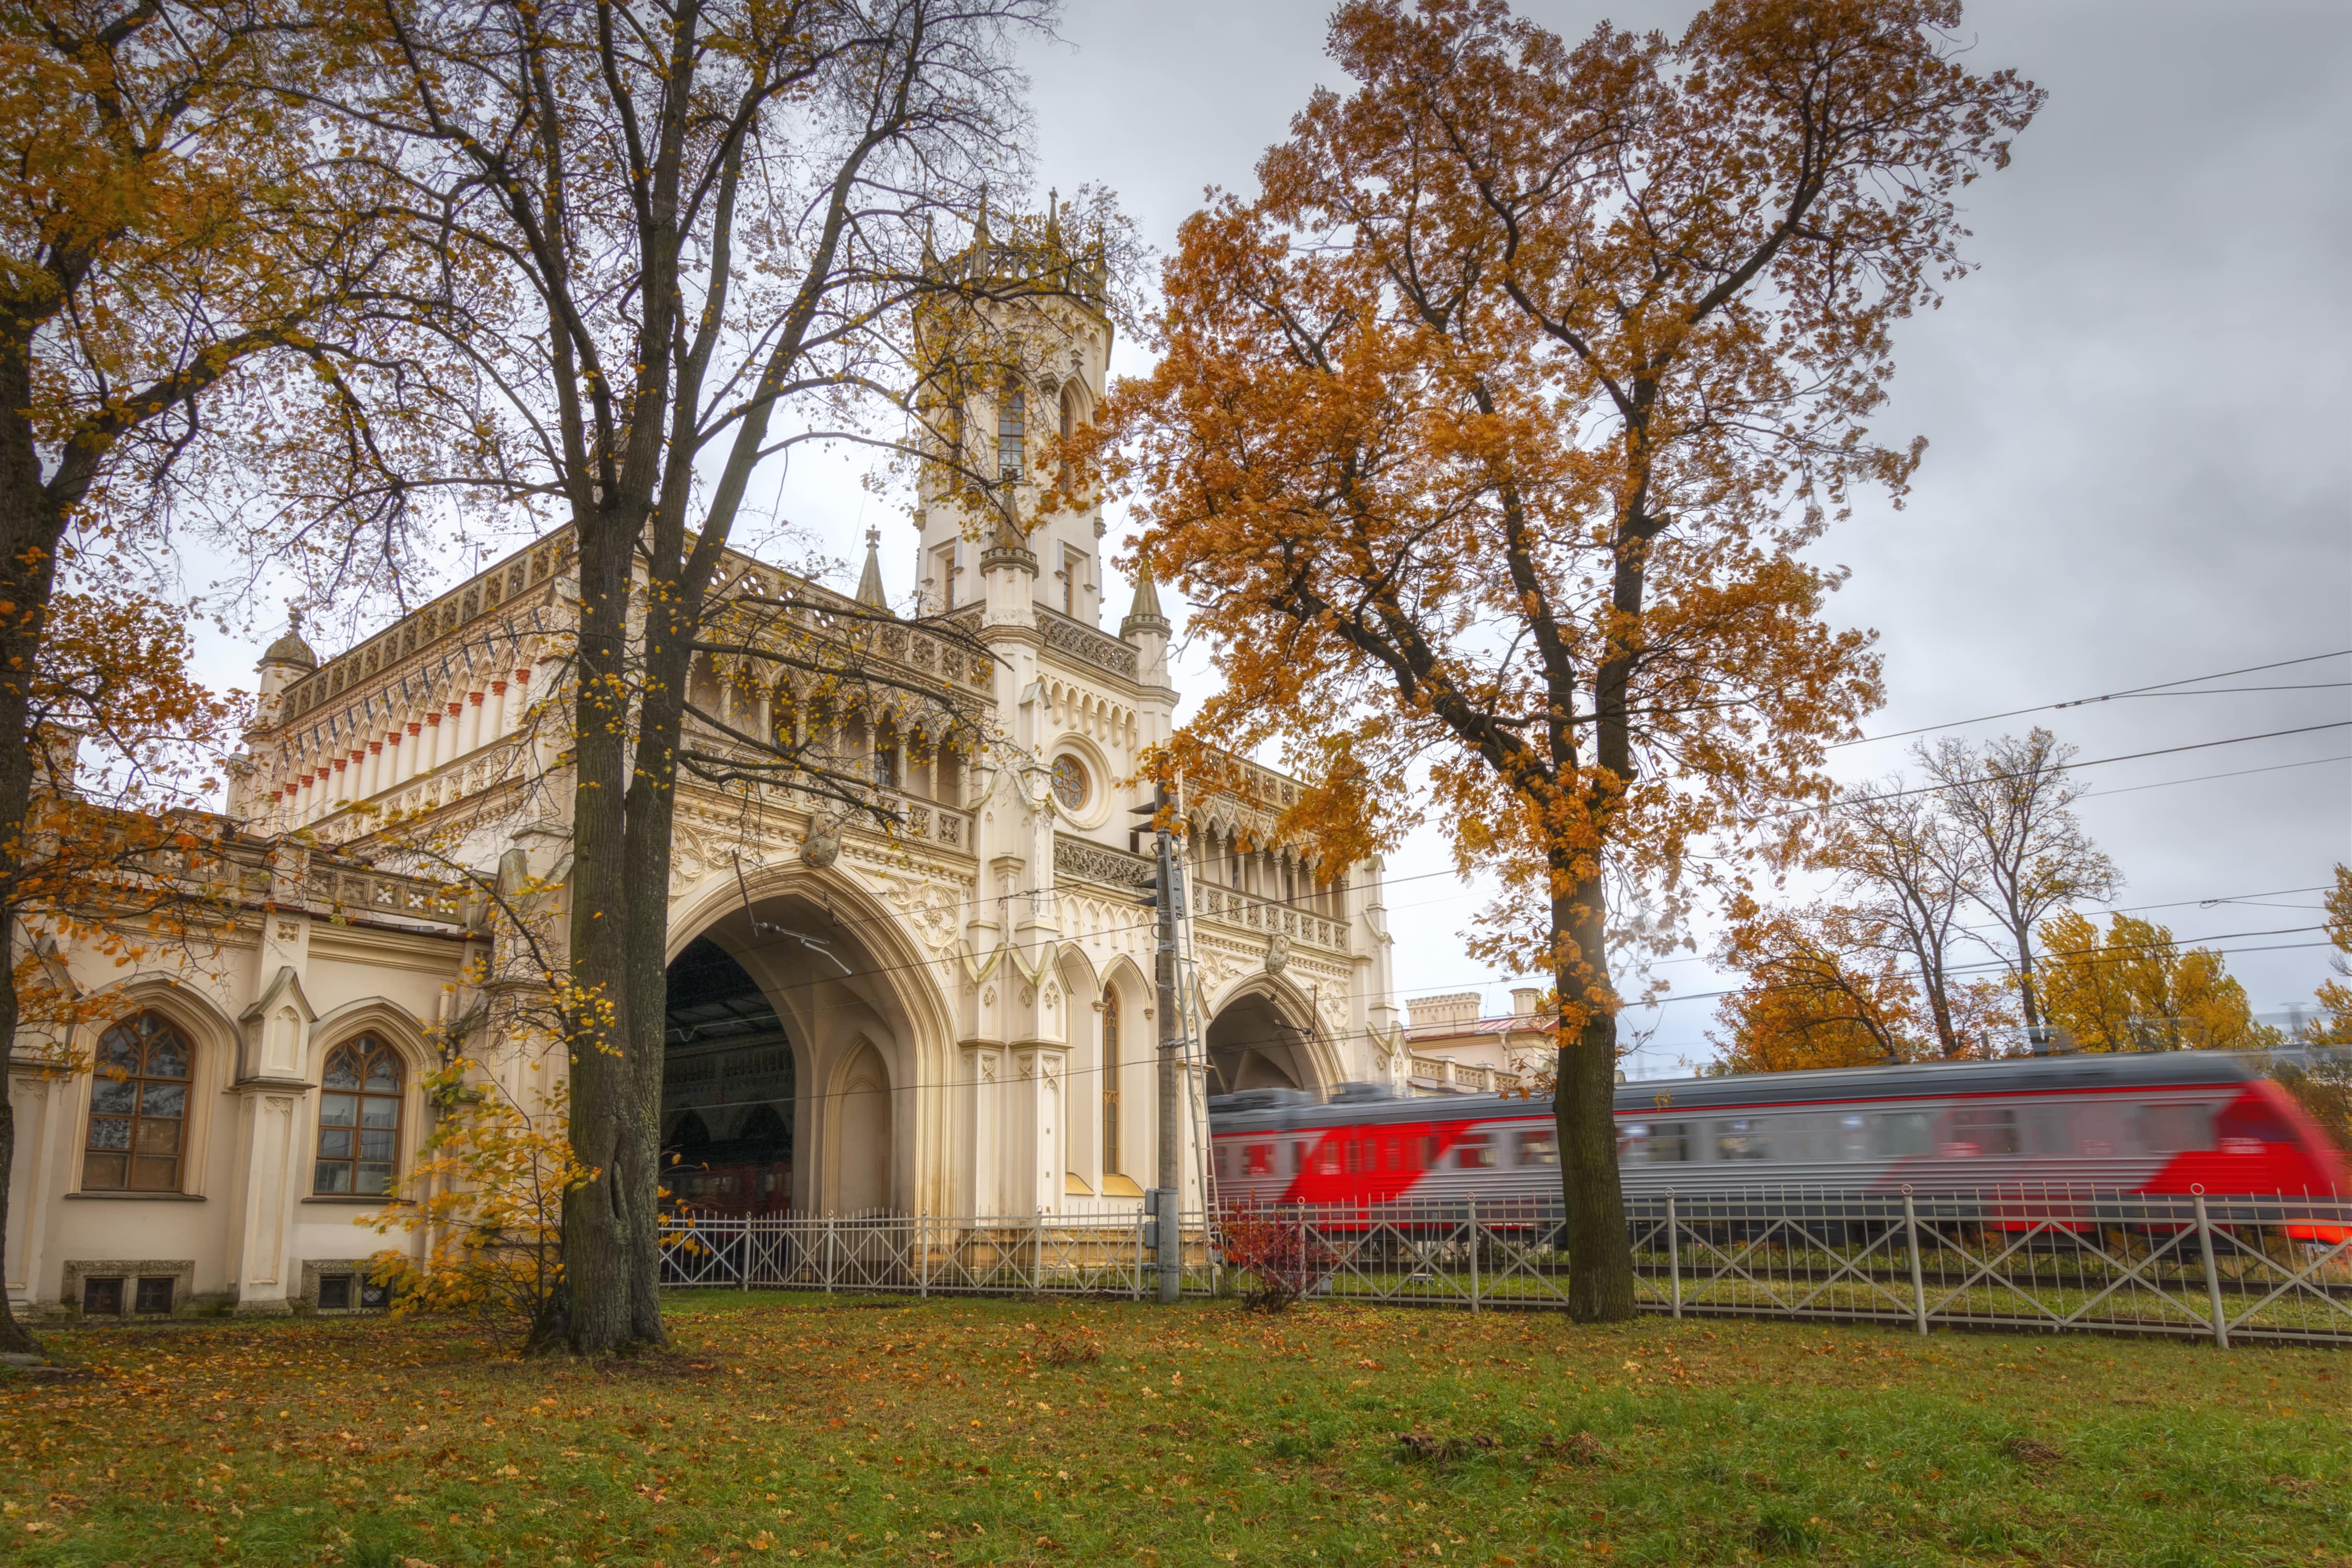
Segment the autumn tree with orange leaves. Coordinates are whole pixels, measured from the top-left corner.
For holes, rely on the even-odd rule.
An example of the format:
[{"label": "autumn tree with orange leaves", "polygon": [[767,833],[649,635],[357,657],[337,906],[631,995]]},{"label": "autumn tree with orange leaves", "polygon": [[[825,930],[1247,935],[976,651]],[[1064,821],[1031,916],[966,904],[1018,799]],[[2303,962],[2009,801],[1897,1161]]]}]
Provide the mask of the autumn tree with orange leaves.
[{"label": "autumn tree with orange leaves", "polygon": [[[196,814],[230,746],[233,705],[190,684],[184,612],[158,591],[141,591],[140,561],[212,458],[246,462],[335,425],[301,417],[335,405],[333,362],[352,363],[358,301],[384,255],[360,183],[331,174],[271,84],[325,79],[305,17],[274,0],[47,0],[0,7],[0,924],[11,934],[12,963],[0,988],[0,1030],[17,1060],[70,1067],[73,1040],[109,999],[80,995],[61,971],[53,945],[69,937],[120,957],[162,929],[174,941],[199,931],[220,824]],[[13,1114],[0,1103],[0,1214],[13,1151]],[[0,1314],[0,1345],[22,1339]]]},{"label": "autumn tree with orange leaves", "polygon": [[1573,45],[1513,16],[1499,0],[1354,0],[1335,14],[1329,46],[1355,86],[1317,94],[1263,162],[1255,197],[1224,197],[1187,222],[1164,277],[1163,361],[1108,409],[1114,475],[1138,495],[1141,560],[1188,594],[1224,681],[1191,728],[1241,751],[1273,743],[1318,783],[1284,828],[1320,836],[1339,864],[1412,823],[1421,768],[1463,867],[1496,870],[1508,889],[1477,948],[1511,969],[1557,977],[1558,1119],[1576,1317],[1622,1320],[1634,1306],[1610,1115],[1621,993],[1612,943],[1657,941],[1694,879],[1694,847],[1758,840],[1748,826],[1790,802],[1822,799],[1821,750],[1878,698],[1871,641],[1822,618],[1839,575],[1805,557],[1858,485],[1901,493],[1921,453],[1875,444],[1865,428],[1892,376],[1893,329],[1960,273],[1958,188],[2000,164],[2042,95],[2013,74],[1969,68],[1957,0],[1720,0],[1675,38],[1602,26]]}]

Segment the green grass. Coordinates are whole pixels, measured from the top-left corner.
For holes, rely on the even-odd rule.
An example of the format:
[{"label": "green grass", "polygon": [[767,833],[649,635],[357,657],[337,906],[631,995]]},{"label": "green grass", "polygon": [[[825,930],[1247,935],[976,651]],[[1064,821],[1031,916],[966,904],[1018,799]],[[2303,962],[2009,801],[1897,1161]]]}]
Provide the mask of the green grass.
[{"label": "green grass", "polygon": [[[0,1562],[30,1564],[464,1564],[943,1563],[1733,1563],[2352,1564],[2351,1358],[2339,1352],[2077,1337],[1916,1336],[1888,1328],[1656,1320],[1592,1331],[1548,1314],[1470,1314],[1318,1304],[1273,1322],[1206,1302],[1172,1310],[1065,1301],[864,1300],[714,1292],[671,1298],[676,1352],[628,1364],[515,1363],[450,1324],[343,1320],[78,1327],[49,1332],[50,1350],[89,1375],[70,1382],[0,1381]],[[1050,1351],[1088,1345],[1099,1361],[1055,1365]]]}]

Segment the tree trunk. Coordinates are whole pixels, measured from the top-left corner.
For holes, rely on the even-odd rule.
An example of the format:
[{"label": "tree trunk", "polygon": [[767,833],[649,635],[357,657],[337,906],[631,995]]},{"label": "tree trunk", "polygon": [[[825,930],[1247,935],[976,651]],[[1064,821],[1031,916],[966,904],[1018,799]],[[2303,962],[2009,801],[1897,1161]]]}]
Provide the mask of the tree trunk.
[{"label": "tree trunk", "polygon": [[[0,340],[0,733],[19,737],[0,745],[0,887],[15,890],[23,887],[23,839],[36,776],[31,683],[55,580],[56,549],[62,529],[55,501],[42,482],[40,464],[26,411],[37,403],[29,375],[31,323],[19,318]],[[14,971],[19,908],[14,897],[0,896],[0,942],[5,942],[6,962],[0,964],[0,1058],[13,1057],[21,1009]],[[8,1222],[14,1149],[13,1073],[0,1080],[0,1260],[8,1256]],[[0,1301],[0,1352],[25,1354],[38,1350],[33,1340]]]},{"label": "tree trunk", "polygon": [[[1634,1315],[1634,1279],[1626,1228],[1613,1117],[1617,1029],[1613,1010],[1591,1006],[1573,1045],[1561,1039],[1556,1067],[1555,1113],[1570,1251],[1569,1310],[1573,1320],[1585,1322],[1626,1321]],[[1553,898],[1553,935],[1575,944],[1580,962],[1559,965],[1555,981],[1562,1001],[1590,995],[1580,967],[1605,979],[1605,910],[1603,890],[1597,880],[1579,884],[1571,894]]]},{"label": "tree trunk", "polygon": [[575,1157],[592,1174],[567,1195],[563,1205],[564,1333],[571,1350],[584,1354],[622,1354],[665,1343],[656,1314],[648,1333],[638,1304],[642,1251],[655,1235],[653,1157],[646,1153],[651,1135],[640,1081],[646,1042],[635,1033],[634,966],[628,957],[632,884],[625,831],[631,713],[626,666],[628,601],[635,529],[629,520],[607,512],[579,518],[581,597],[575,699],[575,800],[567,1015],[571,1078],[571,1130]]}]

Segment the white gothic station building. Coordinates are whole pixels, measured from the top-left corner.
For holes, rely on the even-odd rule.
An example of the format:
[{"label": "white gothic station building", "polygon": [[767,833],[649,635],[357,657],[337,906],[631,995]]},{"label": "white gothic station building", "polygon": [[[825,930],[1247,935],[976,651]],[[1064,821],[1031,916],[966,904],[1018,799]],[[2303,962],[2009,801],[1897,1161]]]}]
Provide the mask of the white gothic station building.
[{"label": "white gothic station building", "polygon": [[[1129,593],[1109,572],[1098,511],[1060,511],[1020,540],[985,539],[960,507],[934,495],[919,514],[910,601],[957,616],[990,658],[908,627],[878,642],[908,672],[970,694],[999,742],[958,759],[908,744],[887,713],[813,711],[786,688],[748,692],[723,669],[697,671],[732,725],[819,724],[892,795],[903,826],[888,833],[782,789],[754,814],[733,791],[681,780],[669,896],[669,991],[663,1130],[679,1197],[732,1211],[1077,1217],[1138,1207],[1158,1164],[1150,843],[1136,840],[1139,758],[1173,727],[1167,624],[1148,579]],[[391,1243],[353,1221],[385,1209],[434,1114],[419,1084],[474,1004],[499,926],[402,854],[379,825],[393,811],[436,831],[472,871],[563,883],[572,792],[561,749],[530,722],[534,704],[559,706],[574,565],[562,533],[541,539],[352,648],[322,660],[292,632],[260,660],[260,719],[227,803],[244,877],[226,947],[131,965],[68,946],[47,957],[82,988],[122,992],[122,1020],[73,1044],[90,1071],[48,1074],[21,1041],[8,1080],[16,1119],[5,1283],[17,1311],[154,1312],[209,1300],[256,1312],[359,1305],[358,1260]],[[1290,782],[1261,769],[1253,804],[1229,794],[1182,800],[1190,898],[1185,944],[1205,1049],[1195,1058],[1205,1092],[1406,1080],[1377,861],[1328,874],[1272,831]],[[1103,392],[1111,328],[1101,313],[1073,305],[1055,324],[1053,352],[1006,376],[977,413],[1009,478],[1046,422],[1083,422]],[[463,1041],[522,1094],[545,1082],[483,1040]],[[860,602],[887,608],[881,559],[870,533]],[[742,556],[723,570],[782,586],[780,572]],[[974,265],[1022,264],[982,238]]]}]

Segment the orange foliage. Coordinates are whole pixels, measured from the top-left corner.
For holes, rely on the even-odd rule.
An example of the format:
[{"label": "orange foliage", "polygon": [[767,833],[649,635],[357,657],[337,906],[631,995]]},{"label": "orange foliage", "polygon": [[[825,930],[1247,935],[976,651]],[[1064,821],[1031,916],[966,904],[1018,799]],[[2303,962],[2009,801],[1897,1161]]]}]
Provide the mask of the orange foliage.
[{"label": "orange foliage", "polygon": [[119,992],[78,984],[58,956],[64,947],[101,955],[124,967],[166,946],[200,957],[215,949],[228,824],[204,810],[245,710],[238,694],[216,695],[189,680],[190,648],[183,613],[139,594],[110,601],[68,592],[52,601],[46,637],[26,693],[35,785],[19,833],[0,844],[0,903],[15,912],[25,931],[13,963],[19,1051],[52,1071],[84,1067],[72,1045],[83,1025],[109,1021],[128,1005]]},{"label": "orange foliage", "polygon": [[[1150,378],[1122,386],[1109,411],[1115,471],[1139,490],[1143,560],[1191,594],[1225,682],[1191,730],[1240,752],[1277,742],[1299,769],[1344,785],[1285,824],[1286,831],[1393,836],[1418,818],[1407,785],[1423,764],[1464,861],[1499,867],[1514,892],[1487,951],[1525,969],[1562,968],[1565,1026],[1615,1008],[1596,909],[1604,872],[1665,884],[1687,873],[1695,838],[1739,829],[1764,801],[1819,797],[1819,748],[1876,699],[1876,665],[1864,636],[1831,631],[1820,612],[1838,578],[1800,559],[1854,483],[1902,486],[1917,455],[1868,445],[1859,423],[1884,395],[1892,322],[1926,302],[1956,258],[1952,190],[2005,154],[2040,96],[2011,76],[1970,73],[1939,37],[1958,13],[1948,4],[1718,4],[1677,44],[1603,28],[1573,48],[1486,2],[1344,6],[1332,38],[1359,90],[1318,96],[1265,163],[1257,199],[1225,198],[1188,222],[1165,277],[1165,356]],[[1829,85],[1800,110],[1789,85],[1810,73]]]},{"label": "orange foliage", "polygon": [[1865,917],[1834,904],[1794,910],[1769,910],[1743,898],[1733,909],[1734,923],[1718,956],[1725,966],[1746,973],[1749,983],[1721,1003],[1717,1016],[1727,1035],[1718,1039],[1724,1071],[1775,1071],[1907,1061],[1931,1054],[1930,1035],[1920,1028],[1918,989]]}]

